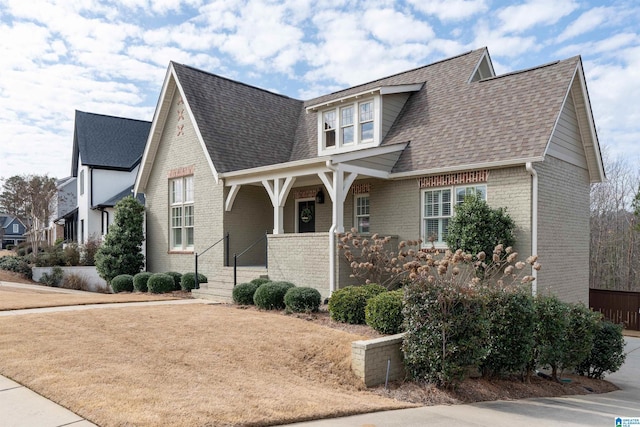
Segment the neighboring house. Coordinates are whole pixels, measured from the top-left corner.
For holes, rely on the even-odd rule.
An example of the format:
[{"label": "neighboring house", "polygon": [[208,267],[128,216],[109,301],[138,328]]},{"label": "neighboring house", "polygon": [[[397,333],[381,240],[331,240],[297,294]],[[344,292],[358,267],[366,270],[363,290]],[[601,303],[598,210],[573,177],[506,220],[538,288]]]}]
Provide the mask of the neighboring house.
[{"label": "neighboring house", "polygon": [[119,199],[132,194],[131,189],[134,184],[140,161],[149,133],[151,122],[76,111],[71,173],[76,180],[77,190],[77,211],[70,212],[62,219],[76,225],[64,238],[72,238],[81,244],[86,243],[88,239],[105,235],[108,231],[109,226],[113,221],[113,207]]},{"label": "neighboring house", "polygon": [[0,212],[0,237],[1,249],[5,249],[10,245],[15,246],[26,240],[25,236],[26,228],[24,224],[17,218]]},{"label": "neighboring house", "polygon": [[[56,181],[57,193],[53,198],[51,202],[51,219],[47,233],[47,240],[50,245],[55,244],[59,239],[65,242],[76,241],[74,232],[75,226],[73,215],[77,210],[77,185],[76,178],[71,176]],[[71,217],[70,221],[64,219]]]},{"label": "neighboring house", "polygon": [[267,254],[260,243],[238,261],[244,265],[261,265],[270,278],[318,288],[324,297],[349,282],[349,268],[337,253],[335,235],[356,226],[361,232],[395,236],[400,240],[423,238],[424,246],[444,248],[448,221],[464,194],[475,190],[493,207],[506,207],[517,225],[517,249],[524,257],[536,252],[543,267],[534,283],[538,292],[552,291],[566,301],[588,301],[589,263],[589,185],[605,178],[580,56],[496,77],[488,50],[482,48],[455,57],[307,101],[296,100],[173,62],[169,65],[134,190],[146,194],[148,271],[193,271],[195,253],[201,253],[229,232],[229,248],[217,245],[201,258],[200,271],[212,277],[226,274],[227,253],[240,253],[267,232]]}]

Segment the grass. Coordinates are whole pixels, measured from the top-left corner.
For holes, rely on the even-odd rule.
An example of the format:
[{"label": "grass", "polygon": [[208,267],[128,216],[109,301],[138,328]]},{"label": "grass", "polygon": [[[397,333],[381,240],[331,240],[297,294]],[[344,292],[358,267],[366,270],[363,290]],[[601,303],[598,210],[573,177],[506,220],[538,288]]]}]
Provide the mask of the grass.
[{"label": "grass", "polygon": [[83,293],[64,293],[56,288],[51,288],[42,286],[42,289],[27,289],[9,286],[0,285],[0,311],[22,309],[61,306],[94,304],[128,302],[151,301],[174,299],[169,295],[164,296],[136,293],[104,294],[87,292]]},{"label": "grass", "polygon": [[0,373],[53,400],[101,426],[138,426],[271,425],[311,419],[407,407],[412,405],[383,397],[366,390],[350,371],[350,344],[362,336],[326,328],[305,320],[265,312],[241,310],[231,306],[194,305],[184,306],[164,306],[104,309],[0,318]]}]

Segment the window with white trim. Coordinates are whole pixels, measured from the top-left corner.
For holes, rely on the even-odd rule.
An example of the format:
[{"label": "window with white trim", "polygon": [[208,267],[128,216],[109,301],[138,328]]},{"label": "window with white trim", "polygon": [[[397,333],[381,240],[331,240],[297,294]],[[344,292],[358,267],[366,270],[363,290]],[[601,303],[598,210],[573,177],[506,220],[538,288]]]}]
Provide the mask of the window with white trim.
[{"label": "window with white trim", "polygon": [[374,99],[362,100],[328,110],[322,111],[322,125],[323,129],[322,136],[323,139],[322,144],[322,149],[339,149],[343,147],[353,147],[361,144],[365,144],[374,142],[374,130],[375,124],[374,103]]},{"label": "window with white trim", "polygon": [[184,250],[193,249],[194,243],[194,193],[193,176],[188,176],[175,179],[169,180],[170,204],[170,241],[171,249],[176,250]]},{"label": "window with white trim", "polygon": [[[422,235],[423,245],[430,246],[432,242],[437,247],[442,247],[446,245],[445,241],[447,236],[449,219],[453,216],[454,212],[452,203],[458,204],[462,203],[467,195],[476,194],[482,199],[486,201],[486,185],[470,185],[445,188],[429,189],[422,190]],[[452,194],[455,194],[455,200],[452,200]]]},{"label": "window with white trim", "polygon": [[13,224],[13,234],[15,234],[19,233],[19,224]]},{"label": "window with white trim", "polygon": [[370,203],[369,194],[359,194],[355,196],[354,206],[355,208],[355,222],[358,233],[370,233]]}]

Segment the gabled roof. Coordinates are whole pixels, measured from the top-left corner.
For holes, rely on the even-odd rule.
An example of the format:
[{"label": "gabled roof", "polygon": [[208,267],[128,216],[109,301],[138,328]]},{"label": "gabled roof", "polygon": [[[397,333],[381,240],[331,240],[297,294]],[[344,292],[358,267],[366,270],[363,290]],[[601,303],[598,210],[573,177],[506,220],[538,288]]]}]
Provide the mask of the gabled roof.
[{"label": "gabled roof", "polygon": [[[93,207],[100,208],[114,207],[117,203],[119,201],[123,199],[128,196],[133,196],[133,190],[134,186],[131,185],[120,192],[111,198]],[[139,193],[136,196],[136,198],[140,203],[144,205],[145,201],[143,194]]]},{"label": "gabled roof", "polygon": [[74,133],[73,151],[71,172],[73,176],[77,176],[78,162],[80,158],[83,165],[98,168],[116,170],[132,170],[139,162],[145,147],[151,124],[151,122],[91,113],[76,111]]},{"label": "gabled roof", "polygon": [[[403,108],[381,143],[381,147],[408,143],[392,170],[391,177],[398,177],[486,167],[511,165],[542,161],[564,104],[577,78],[580,82],[572,96],[581,97],[582,133],[587,154],[592,181],[603,180],[604,174],[580,58],[575,57],[526,70],[495,76],[487,48],[482,48],[428,65],[319,97],[303,102],[172,62],[169,68],[154,120],[155,133],[161,131],[163,114],[158,111],[167,104],[165,99],[176,89],[180,91],[193,118],[215,176],[279,164],[310,161],[318,157],[317,115],[322,106],[377,89],[384,98],[384,87],[413,87]],[[144,188],[160,136],[159,132],[150,138],[136,188]]]}]

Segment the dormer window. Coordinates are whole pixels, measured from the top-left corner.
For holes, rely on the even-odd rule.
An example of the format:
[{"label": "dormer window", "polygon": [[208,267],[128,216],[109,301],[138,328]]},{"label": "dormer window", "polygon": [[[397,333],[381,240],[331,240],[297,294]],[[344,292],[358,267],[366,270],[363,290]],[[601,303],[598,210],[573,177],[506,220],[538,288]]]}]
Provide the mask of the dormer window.
[{"label": "dormer window", "polygon": [[322,121],[322,145],[321,149],[351,149],[356,148],[361,145],[374,143],[375,137],[375,99],[370,98],[362,101],[358,101],[346,104],[342,102],[332,109],[325,110],[321,113]]}]

